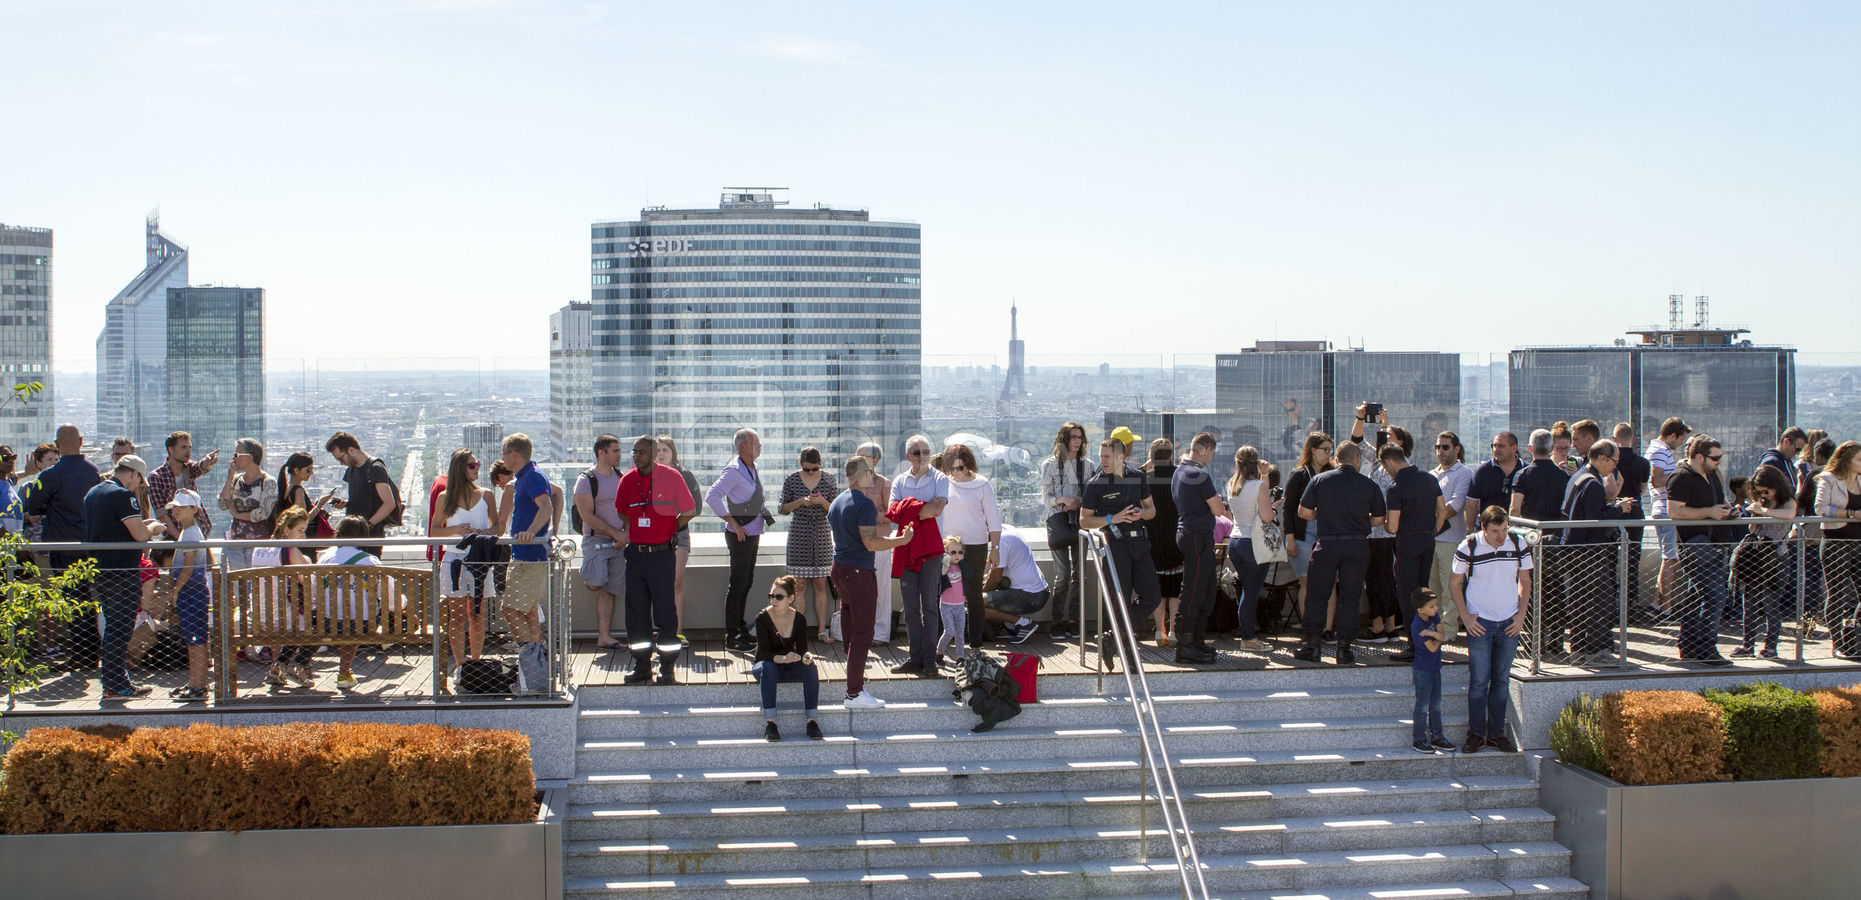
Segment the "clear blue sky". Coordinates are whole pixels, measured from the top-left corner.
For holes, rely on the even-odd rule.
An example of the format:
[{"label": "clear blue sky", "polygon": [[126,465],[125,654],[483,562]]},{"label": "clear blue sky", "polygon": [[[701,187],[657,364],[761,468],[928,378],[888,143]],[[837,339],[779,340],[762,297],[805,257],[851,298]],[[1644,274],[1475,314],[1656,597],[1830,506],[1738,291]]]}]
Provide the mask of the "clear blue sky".
[{"label": "clear blue sky", "polygon": [[1009,299],[1017,298],[1033,358],[1218,353],[1271,337],[1368,341],[1369,347],[1500,351],[1524,343],[1602,342],[1661,317],[1666,293],[1712,294],[1717,318],[1809,351],[1852,350],[1861,331],[1861,8],[1849,3],[1276,4],[1033,4],[397,2],[0,2],[7,121],[0,147],[0,221],[56,228],[56,366],[88,370],[104,304],[141,266],[141,216],[159,204],[166,228],[193,249],[193,280],[268,289],[271,357],[440,357],[534,364],[546,354],[546,313],[588,293],[588,225],[654,204],[711,205],[721,185],[788,185],[798,205],[822,201],[924,223],[925,356],[1002,352]]}]

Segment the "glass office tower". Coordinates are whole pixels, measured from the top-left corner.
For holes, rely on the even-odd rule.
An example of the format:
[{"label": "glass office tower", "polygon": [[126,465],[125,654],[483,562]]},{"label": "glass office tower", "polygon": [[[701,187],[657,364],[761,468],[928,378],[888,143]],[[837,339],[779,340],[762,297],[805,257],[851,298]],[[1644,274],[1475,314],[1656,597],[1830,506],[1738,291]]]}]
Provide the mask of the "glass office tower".
[{"label": "glass office tower", "polygon": [[126,435],[140,446],[157,443],[172,430],[166,408],[168,384],[167,355],[168,290],[188,287],[188,249],[161,232],[158,218],[151,216],[145,221],[145,268],[106,305],[105,325],[96,342],[96,414],[98,441],[106,441]]},{"label": "glass office tower", "polygon": [[168,290],[166,306],[166,393],[167,421],[157,426],[163,431],[189,431],[198,457],[219,448],[222,461],[230,465],[235,440],[245,437],[265,439],[264,347],[264,290],[256,288],[224,287],[187,287]]},{"label": "glass office tower", "polygon": [[771,189],[727,189],[717,209],[645,209],[638,220],[598,223],[592,227],[593,414],[595,429],[626,437],[650,433],[674,435],[684,464],[708,482],[733,454],[732,436],[739,427],[756,427],[764,438],[765,468],[772,491],[804,445],[817,445],[829,459],[843,457],[865,440],[877,440],[896,461],[903,440],[920,424],[920,225],[872,219],[866,210],[784,208]]},{"label": "glass office tower", "polygon": [[591,337],[592,305],[587,302],[571,302],[550,316],[550,378],[549,382],[550,430],[547,457],[550,462],[592,465],[594,436],[592,394],[593,357]]},{"label": "glass office tower", "polygon": [[0,225],[0,376],[6,389],[24,382],[41,382],[46,390],[27,404],[12,403],[0,410],[0,445],[10,445],[21,457],[20,466],[23,470],[25,456],[36,444],[51,441],[56,424],[51,361],[52,331],[51,287],[53,240],[52,229]]},{"label": "glass office tower", "polygon": [[1461,380],[1459,356],[1450,353],[1341,351],[1329,349],[1324,342],[1260,342],[1254,349],[1216,356],[1216,412],[1226,429],[1216,458],[1225,472],[1235,447],[1250,443],[1283,468],[1295,464],[1306,433],[1323,430],[1339,440],[1349,437],[1356,406],[1363,402],[1383,403],[1392,423],[1409,429],[1419,444],[1441,430],[1458,430]]}]

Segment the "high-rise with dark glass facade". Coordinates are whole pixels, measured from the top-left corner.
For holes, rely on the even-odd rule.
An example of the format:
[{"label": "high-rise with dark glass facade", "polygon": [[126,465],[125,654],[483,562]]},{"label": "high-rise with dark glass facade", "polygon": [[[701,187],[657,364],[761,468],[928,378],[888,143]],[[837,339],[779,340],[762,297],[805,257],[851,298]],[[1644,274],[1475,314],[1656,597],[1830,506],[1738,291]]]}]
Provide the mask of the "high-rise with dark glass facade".
[{"label": "high-rise with dark glass facade", "polygon": [[166,368],[167,352],[168,290],[188,287],[188,250],[161,232],[158,218],[150,215],[145,224],[145,268],[107,304],[104,327],[96,342],[96,416],[99,441],[125,436],[143,446],[175,429],[169,426],[166,405],[168,380]]},{"label": "high-rise with dark glass facade", "polygon": [[17,383],[41,382],[45,391],[26,404],[8,403],[0,412],[0,445],[10,445],[22,458],[38,443],[50,441],[54,428],[54,400],[51,352],[52,340],[51,281],[54,232],[48,228],[0,225],[0,389],[9,389]]},{"label": "high-rise with dark glass facade", "polygon": [[571,302],[550,315],[550,379],[549,384],[550,424],[548,460],[557,463],[586,463],[593,459],[593,440],[597,433],[593,428],[592,403],[592,351],[591,334],[592,308],[590,302]]},{"label": "high-rise with dark glass facade", "polygon": [[864,440],[879,441],[892,462],[920,421],[920,225],[872,219],[866,210],[785,208],[769,189],[727,189],[717,209],[645,209],[638,220],[596,223],[592,228],[593,419],[596,430],[627,436],[664,432],[678,439],[682,462],[707,481],[732,456],[734,431],[753,426],[762,434],[771,492],[804,445],[817,445],[829,459],[845,456]]},{"label": "high-rise with dark glass facade", "polygon": [[1739,329],[1702,328],[1640,332],[1645,342],[1618,346],[1529,348],[1511,351],[1509,373],[1509,427],[1522,438],[1531,430],[1560,420],[1572,422],[1591,417],[1603,425],[1605,436],[1616,421],[1635,422],[1642,446],[1664,418],[1680,416],[1694,431],[1708,433],[1722,442],[1731,474],[1749,474],[1764,448],[1774,445],[1781,430],[1792,424],[1795,416],[1795,349],[1736,340]]},{"label": "high-rise with dark glass facade", "polygon": [[199,456],[220,448],[223,460],[231,461],[233,442],[242,437],[265,438],[264,326],[264,290],[255,288],[201,286],[168,289],[166,307],[166,399],[167,421],[158,426],[164,433],[177,430],[189,432]]},{"label": "high-rise with dark glass facade", "polygon": [[1283,465],[1295,462],[1306,433],[1323,430],[1339,441],[1348,438],[1357,405],[1364,402],[1383,403],[1391,422],[1410,430],[1419,445],[1441,430],[1458,430],[1460,395],[1460,360],[1457,354],[1430,352],[1370,352],[1358,349],[1335,351],[1324,342],[1262,342],[1240,353],[1216,356],[1216,408],[1225,430],[1217,457],[1229,460],[1237,446],[1252,444],[1267,458]]}]

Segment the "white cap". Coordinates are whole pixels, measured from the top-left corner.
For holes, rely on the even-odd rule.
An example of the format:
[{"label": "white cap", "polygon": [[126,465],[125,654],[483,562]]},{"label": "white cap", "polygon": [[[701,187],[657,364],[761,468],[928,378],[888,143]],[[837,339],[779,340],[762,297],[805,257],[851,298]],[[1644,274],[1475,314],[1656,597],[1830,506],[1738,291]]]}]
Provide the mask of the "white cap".
[{"label": "white cap", "polygon": [[173,499],[168,505],[172,507],[202,507],[202,502],[199,494],[192,489],[182,489],[177,491]]}]

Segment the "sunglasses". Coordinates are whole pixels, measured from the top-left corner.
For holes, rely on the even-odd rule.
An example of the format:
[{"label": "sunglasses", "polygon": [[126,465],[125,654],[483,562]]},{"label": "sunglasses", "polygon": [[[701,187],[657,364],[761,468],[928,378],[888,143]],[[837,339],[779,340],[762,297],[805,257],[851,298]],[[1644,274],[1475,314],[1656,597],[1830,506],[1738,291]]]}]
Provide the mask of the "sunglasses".
[{"label": "sunglasses", "polygon": [[1448,444],[1437,444],[1434,449],[1444,451],[1452,450],[1455,449],[1454,445]]},{"label": "sunglasses", "polygon": [[953,472],[960,472],[967,471],[965,466],[961,464],[953,464],[949,466],[949,470]]},{"label": "sunglasses", "polygon": [[1719,454],[1717,455],[1712,455],[1706,456],[1710,461],[1717,462],[1723,459],[1723,454]]},{"label": "sunglasses", "polygon": [[822,467],[818,466],[802,466],[801,471],[805,473],[815,473],[820,471]]},{"label": "sunglasses", "polygon": [[480,469],[481,465],[479,461],[474,460],[467,463],[468,469],[475,470]]},{"label": "sunglasses", "polygon": [[772,592],[768,594],[768,598],[772,600],[786,599],[789,595],[781,592]]},{"label": "sunglasses", "polygon": [[928,451],[920,449],[914,449],[912,450],[907,450],[905,455],[916,457],[928,455]]}]

